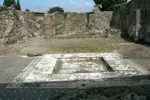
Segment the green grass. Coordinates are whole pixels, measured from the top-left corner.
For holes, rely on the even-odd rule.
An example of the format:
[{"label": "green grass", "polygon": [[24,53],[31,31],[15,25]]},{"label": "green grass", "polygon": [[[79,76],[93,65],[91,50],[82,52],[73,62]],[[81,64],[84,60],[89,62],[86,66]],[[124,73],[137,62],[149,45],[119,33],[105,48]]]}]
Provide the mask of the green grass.
[{"label": "green grass", "polygon": [[[56,39],[50,40],[52,41],[46,40],[34,40],[20,44],[17,44],[5,46],[0,46],[0,55],[24,55],[32,53],[43,54],[60,53],[96,53],[113,52],[114,50],[115,49],[116,51],[116,48],[114,48],[112,44],[123,43],[127,43],[129,42],[123,39],[118,36],[111,38],[105,38],[93,39],[95,38],[89,39]],[[38,42],[39,41],[41,42]],[[30,45],[31,44],[33,45]]]},{"label": "green grass", "polygon": [[112,50],[110,49],[109,48],[107,45],[98,45],[84,44],[73,44],[75,45],[70,45],[63,48],[62,51],[68,53],[80,53],[93,52],[109,52]]}]

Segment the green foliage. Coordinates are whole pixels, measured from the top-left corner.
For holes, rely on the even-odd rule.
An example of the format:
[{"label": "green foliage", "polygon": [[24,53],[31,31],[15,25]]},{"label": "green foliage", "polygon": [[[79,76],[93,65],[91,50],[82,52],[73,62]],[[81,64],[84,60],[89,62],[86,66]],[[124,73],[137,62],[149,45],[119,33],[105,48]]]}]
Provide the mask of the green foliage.
[{"label": "green foliage", "polygon": [[30,10],[28,9],[24,10],[27,12],[30,12]]},{"label": "green foliage", "polygon": [[11,7],[9,6],[14,5],[15,7],[16,3],[15,0],[4,0],[4,1],[3,5],[7,7]]},{"label": "green foliage", "polygon": [[94,0],[95,4],[102,4],[103,0]]},{"label": "green foliage", "polygon": [[104,11],[109,10],[113,10],[113,8],[115,5],[127,2],[127,0],[94,0],[95,4],[98,5],[96,4],[101,4],[102,6],[101,10]]},{"label": "green foliage", "polygon": [[16,9],[17,10],[21,10],[20,2],[21,1],[17,0]]},{"label": "green foliage", "polygon": [[48,12],[49,13],[60,12],[64,12],[63,8],[59,7],[52,7],[54,8],[50,8]]},{"label": "green foliage", "polygon": [[7,7],[9,7],[13,5],[14,6],[16,10],[21,10],[21,8],[19,0],[17,0],[17,2],[16,4],[16,0],[4,0],[4,1],[3,5]]}]

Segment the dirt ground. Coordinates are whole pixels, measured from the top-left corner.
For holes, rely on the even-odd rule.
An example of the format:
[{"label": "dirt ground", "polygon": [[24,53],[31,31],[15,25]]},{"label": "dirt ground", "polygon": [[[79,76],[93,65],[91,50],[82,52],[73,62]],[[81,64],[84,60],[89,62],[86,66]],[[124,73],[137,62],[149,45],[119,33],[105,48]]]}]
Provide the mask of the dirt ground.
[{"label": "dirt ground", "polygon": [[119,52],[125,55],[127,57],[134,58],[150,58],[150,48],[148,45],[134,44],[133,42],[129,42],[123,39],[118,37],[112,38],[97,38],[79,39],[42,39],[41,37],[38,37],[30,39],[26,42],[18,42],[17,44],[9,45],[1,45],[0,48],[0,55],[3,56],[14,56],[18,55],[37,54],[42,54],[61,53],[88,53],[95,52],[99,53],[106,52]]}]

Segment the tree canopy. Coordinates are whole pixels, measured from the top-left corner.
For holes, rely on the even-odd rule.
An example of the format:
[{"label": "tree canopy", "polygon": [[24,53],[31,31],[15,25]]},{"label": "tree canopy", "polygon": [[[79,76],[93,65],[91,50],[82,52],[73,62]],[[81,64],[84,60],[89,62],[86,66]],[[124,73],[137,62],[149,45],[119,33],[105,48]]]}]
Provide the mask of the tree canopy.
[{"label": "tree canopy", "polygon": [[100,9],[103,11],[108,10],[112,10],[115,5],[118,4],[119,4],[127,2],[127,0],[94,0],[95,4],[98,5],[96,4],[101,4],[102,8]]},{"label": "tree canopy", "polygon": [[25,9],[26,12],[30,12],[30,10],[29,9]]},{"label": "tree canopy", "polygon": [[48,11],[48,13],[60,12],[64,12],[63,8],[59,7],[52,7],[54,8],[50,8]]},{"label": "tree canopy", "polygon": [[15,6],[16,5],[16,1],[14,0],[4,0],[4,1],[3,5],[7,7],[11,7],[9,6],[13,5]]},{"label": "tree canopy", "polygon": [[20,2],[21,1],[17,0],[17,3],[16,0],[4,0],[3,5],[7,7],[9,7],[13,5],[14,6],[16,10],[21,10]]},{"label": "tree canopy", "polygon": [[21,10],[20,2],[21,1],[17,0],[16,7],[17,10]]}]

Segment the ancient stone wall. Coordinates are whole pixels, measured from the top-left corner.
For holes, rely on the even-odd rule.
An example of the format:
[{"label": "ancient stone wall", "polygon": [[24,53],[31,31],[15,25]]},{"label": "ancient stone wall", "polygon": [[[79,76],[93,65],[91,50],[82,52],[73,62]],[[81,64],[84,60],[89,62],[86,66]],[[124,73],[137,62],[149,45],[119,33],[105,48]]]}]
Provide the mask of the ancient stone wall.
[{"label": "ancient stone wall", "polygon": [[86,32],[86,25],[88,24],[87,19],[87,14],[85,13],[66,13],[64,25],[64,34],[82,34]]},{"label": "ancient stone wall", "polygon": [[43,28],[44,28],[43,24],[44,18],[44,13],[43,15],[39,15],[35,13],[29,12],[25,12],[23,13],[24,21],[25,26],[26,25],[25,29],[26,29],[28,33],[28,37],[33,37],[43,35],[43,30],[44,32]]},{"label": "ancient stone wall", "polygon": [[107,29],[111,28],[110,27],[110,22],[112,18],[112,13],[114,12],[108,11],[104,12],[100,12],[95,14],[95,27],[97,31],[101,32],[102,35],[106,30]]},{"label": "ancient stone wall", "polygon": [[44,31],[43,34],[48,37],[53,35],[53,27],[52,16],[50,16],[46,14],[44,17],[44,22],[43,20],[44,26],[43,24],[44,28],[43,26]]},{"label": "ancient stone wall", "polygon": [[16,10],[10,8],[0,7],[0,38],[1,42],[9,42],[7,41],[12,42],[16,42],[14,41],[16,38],[20,39],[20,35],[21,33],[20,28],[22,27],[20,27],[22,23],[19,21],[19,17],[17,16],[19,13],[15,11]]},{"label": "ancient stone wall", "polygon": [[119,29],[124,33],[128,33],[131,36],[135,36],[140,38],[138,39],[147,39],[145,38],[150,37],[150,19],[149,21],[150,15],[150,6],[149,8],[150,3],[149,0],[132,0],[131,2],[124,4],[116,6],[115,10],[114,10],[112,19],[111,23],[111,27],[113,27]]},{"label": "ancient stone wall", "polygon": [[95,5],[95,25],[96,29],[104,31],[104,30],[109,28],[110,24],[110,22],[112,18],[113,11],[100,11],[99,6],[98,4],[96,7]]},{"label": "ancient stone wall", "polygon": [[14,43],[20,40],[22,41],[23,40],[27,39],[27,38],[36,36],[41,34],[43,30],[43,16],[35,16],[33,13],[25,12],[16,11],[13,7],[8,7],[10,8],[2,7],[1,5],[0,10],[0,44],[3,43],[9,44]]},{"label": "ancient stone wall", "polygon": [[106,30],[110,28],[110,21],[112,18],[112,13],[114,12],[101,12],[99,13],[95,11],[96,12],[84,13],[67,13],[61,14],[63,13],[58,13],[47,15],[45,15],[44,23],[46,30],[50,31],[51,32],[47,32],[50,36],[57,35],[75,35],[98,34],[104,34]]},{"label": "ancient stone wall", "polygon": [[[52,35],[49,36],[54,35],[62,35],[77,34],[82,34],[86,32],[87,30],[88,18],[88,14],[86,13],[57,13],[53,14],[45,15],[44,24],[46,28],[47,26],[46,30],[50,30],[51,32],[48,33]],[[89,18],[89,23],[93,22],[90,20],[93,20]],[[90,14],[89,16],[91,16]]]},{"label": "ancient stone wall", "polygon": [[105,34],[107,29],[109,29],[110,21],[112,18],[112,13],[114,12],[101,12],[99,9],[95,8],[97,9],[93,12],[85,13],[70,13],[72,12],[64,13],[60,13],[46,14],[38,12],[23,12],[17,11],[12,7],[8,8],[4,7],[0,7],[0,41],[6,43],[12,43],[16,42],[20,40],[26,40],[33,37],[38,36],[50,37],[54,37],[57,35],[74,36],[76,35],[80,37],[81,34],[83,36],[90,35],[88,36],[97,35],[97,38],[98,37]]}]

